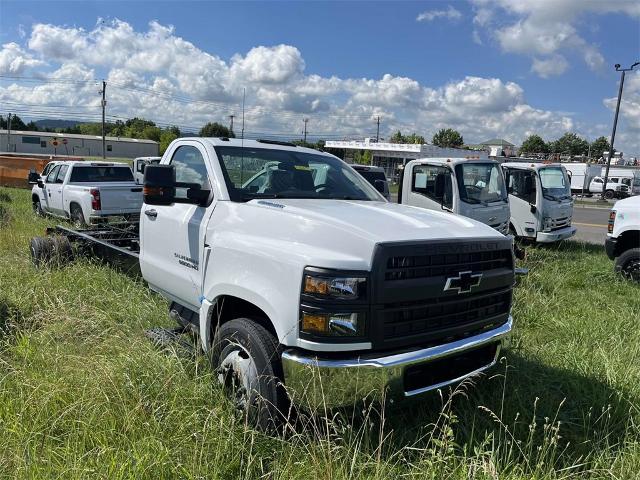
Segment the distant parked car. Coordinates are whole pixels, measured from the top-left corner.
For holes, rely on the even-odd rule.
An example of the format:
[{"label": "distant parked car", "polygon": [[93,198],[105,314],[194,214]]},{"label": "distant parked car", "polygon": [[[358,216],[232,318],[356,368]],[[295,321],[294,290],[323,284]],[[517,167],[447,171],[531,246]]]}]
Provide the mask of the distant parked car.
[{"label": "distant parked car", "polygon": [[[353,168],[381,193],[383,194],[388,201],[390,201],[390,196],[388,180],[387,180],[384,169],[381,167],[372,166],[357,164],[349,164]],[[376,182],[384,182],[380,183],[376,184]]]}]

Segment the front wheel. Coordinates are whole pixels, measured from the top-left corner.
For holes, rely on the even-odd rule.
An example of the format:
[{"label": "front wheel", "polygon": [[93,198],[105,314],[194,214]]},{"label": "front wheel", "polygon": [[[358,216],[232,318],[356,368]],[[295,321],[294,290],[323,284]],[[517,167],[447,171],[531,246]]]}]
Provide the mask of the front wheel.
[{"label": "front wheel", "polygon": [[634,248],[627,250],[615,259],[615,271],[621,273],[626,277],[640,283],[640,248]]},{"label": "front wheel", "polygon": [[44,211],[41,204],[40,200],[39,199],[34,201],[32,205],[34,213],[38,216],[40,217],[44,217],[45,215]]},{"label": "front wheel", "polygon": [[211,357],[212,365],[220,383],[238,410],[246,414],[252,424],[265,431],[277,430],[287,417],[289,402],[283,383],[283,374],[277,339],[263,327],[254,321],[246,318],[238,318],[223,324],[216,332]]}]

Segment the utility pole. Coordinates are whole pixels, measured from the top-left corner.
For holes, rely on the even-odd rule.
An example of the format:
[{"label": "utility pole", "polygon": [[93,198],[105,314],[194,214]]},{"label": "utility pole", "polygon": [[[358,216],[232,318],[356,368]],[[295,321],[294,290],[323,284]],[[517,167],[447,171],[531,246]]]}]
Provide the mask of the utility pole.
[{"label": "utility pole", "polygon": [[229,114],[230,122],[230,133],[233,133],[234,119],[235,115],[231,114],[230,116]]},{"label": "utility pole", "polygon": [[380,117],[378,115],[377,120],[377,128],[376,139],[376,143],[380,142],[379,141],[380,122]]},{"label": "utility pole", "polygon": [[106,83],[103,79],[102,84],[102,90],[98,93],[102,93],[101,107],[102,105],[102,158],[105,159],[106,157],[106,146],[105,123],[105,118],[106,98],[105,100],[106,92]]},{"label": "utility pole", "polygon": [[619,111],[623,89],[626,71],[631,71],[635,66],[640,65],[640,62],[636,62],[627,69],[621,69],[620,64],[616,64],[615,67],[616,71],[621,71],[621,76],[620,83],[615,113],[608,158],[603,187],[602,190],[602,199],[605,198],[607,184],[611,161],[614,151],[614,143]]},{"label": "utility pole", "polygon": [[8,153],[10,150],[11,152],[10,147],[11,125],[12,118],[12,114],[10,113],[8,114],[7,127],[7,149]]},{"label": "utility pole", "polygon": [[304,140],[303,140],[306,145],[307,135],[307,124],[309,120],[308,118],[304,118],[303,120],[304,124],[304,133],[303,131],[304,136]]}]

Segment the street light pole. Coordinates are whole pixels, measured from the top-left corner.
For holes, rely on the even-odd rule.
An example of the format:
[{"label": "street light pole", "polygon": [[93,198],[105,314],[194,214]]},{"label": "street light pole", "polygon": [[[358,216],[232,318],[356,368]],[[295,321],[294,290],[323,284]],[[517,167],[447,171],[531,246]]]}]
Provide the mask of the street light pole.
[{"label": "street light pole", "polygon": [[617,125],[618,118],[626,71],[632,71],[635,66],[640,65],[640,62],[636,62],[628,68],[624,69],[620,68],[620,64],[616,64],[615,67],[616,71],[621,71],[621,76],[620,83],[615,113],[608,158],[607,163],[602,191],[602,199],[605,198],[607,184],[611,161],[614,151],[614,144]]}]

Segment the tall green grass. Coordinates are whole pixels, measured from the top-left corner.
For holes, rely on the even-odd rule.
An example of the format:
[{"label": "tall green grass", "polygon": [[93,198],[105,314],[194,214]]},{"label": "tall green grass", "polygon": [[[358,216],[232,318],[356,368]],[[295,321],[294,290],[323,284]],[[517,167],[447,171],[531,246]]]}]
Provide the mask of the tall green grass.
[{"label": "tall green grass", "polygon": [[252,430],[224,398],[203,356],[182,349],[157,349],[144,336],[145,328],[168,325],[165,301],[148,290],[141,279],[132,278],[91,260],[78,260],[62,269],[34,269],[29,261],[28,240],[56,222],[33,217],[27,191],[0,188],[0,203],[4,212],[0,232],[0,478],[253,478],[286,479],[397,478],[640,478],[640,288],[615,276],[601,247],[571,243],[549,248],[528,248],[530,275],[517,286],[514,310],[516,326],[512,345],[495,369],[457,387],[384,408],[374,404],[306,418],[279,439]]}]

